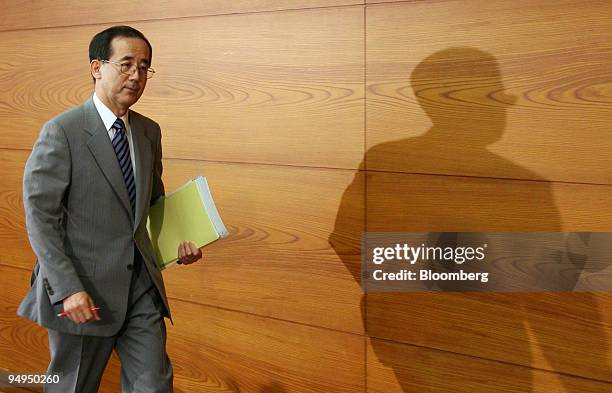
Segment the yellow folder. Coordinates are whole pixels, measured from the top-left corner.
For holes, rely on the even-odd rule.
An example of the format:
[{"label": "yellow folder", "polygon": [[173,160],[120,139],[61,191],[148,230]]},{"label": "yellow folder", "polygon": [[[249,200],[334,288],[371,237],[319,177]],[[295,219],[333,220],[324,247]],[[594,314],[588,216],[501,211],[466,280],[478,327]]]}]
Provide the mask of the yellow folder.
[{"label": "yellow folder", "polygon": [[150,207],[147,225],[147,229],[155,251],[158,265],[161,271],[178,260],[178,247],[180,242],[184,240],[191,241],[199,247],[204,246],[220,238],[227,236],[228,232],[223,223],[211,195],[206,178],[201,176],[188,182],[174,192],[161,198]]}]

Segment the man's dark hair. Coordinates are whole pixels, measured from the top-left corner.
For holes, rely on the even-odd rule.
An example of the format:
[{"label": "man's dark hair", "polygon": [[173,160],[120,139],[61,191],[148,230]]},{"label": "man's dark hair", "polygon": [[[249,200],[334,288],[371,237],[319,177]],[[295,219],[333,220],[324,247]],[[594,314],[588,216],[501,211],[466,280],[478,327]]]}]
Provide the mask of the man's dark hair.
[{"label": "man's dark hair", "polygon": [[[119,37],[138,38],[144,40],[149,49],[149,66],[152,61],[152,46],[145,36],[139,31],[129,26],[114,26],[96,34],[92,39],[89,46],[89,56],[90,62],[93,60],[108,60],[112,55],[112,49],[111,45],[112,41],[115,37]],[[94,82],[95,84],[95,78],[93,78]]]}]

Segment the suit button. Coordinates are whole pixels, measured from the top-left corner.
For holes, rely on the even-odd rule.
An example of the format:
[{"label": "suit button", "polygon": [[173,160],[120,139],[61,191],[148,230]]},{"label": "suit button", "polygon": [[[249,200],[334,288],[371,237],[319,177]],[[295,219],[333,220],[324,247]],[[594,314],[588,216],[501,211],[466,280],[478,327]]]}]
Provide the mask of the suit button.
[{"label": "suit button", "polygon": [[49,289],[48,292],[49,295],[53,295],[54,293],[55,292],[51,289]]},{"label": "suit button", "polygon": [[131,271],[133,268],[133,264],[128,264],[127,267],[127,269]]}]

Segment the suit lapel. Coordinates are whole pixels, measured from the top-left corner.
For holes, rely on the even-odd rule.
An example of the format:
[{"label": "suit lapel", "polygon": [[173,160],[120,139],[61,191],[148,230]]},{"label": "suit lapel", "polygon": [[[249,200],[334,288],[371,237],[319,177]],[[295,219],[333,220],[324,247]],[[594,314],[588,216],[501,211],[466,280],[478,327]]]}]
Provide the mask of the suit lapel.
[{"label": "suit lapel", "polygon": [[92,97],[84,103],[85,115],[85,131],[91,135],[87,143],[88,147],[105,177],[112,187],[130,217],[132,217],[129,197],[118,161],[107,131],[96,109]]},{"label": "suit lapel", "polygon": [[138,228],[143,217],[144,212],[150,201],[147,200],[151,180],[152,160],[151,144],[145,133],[145,129],[139,117],[132,111],[130,118],[130,124],[135,157],[136,175],[137,186],[136,191],[136,209],[134,231]]}]

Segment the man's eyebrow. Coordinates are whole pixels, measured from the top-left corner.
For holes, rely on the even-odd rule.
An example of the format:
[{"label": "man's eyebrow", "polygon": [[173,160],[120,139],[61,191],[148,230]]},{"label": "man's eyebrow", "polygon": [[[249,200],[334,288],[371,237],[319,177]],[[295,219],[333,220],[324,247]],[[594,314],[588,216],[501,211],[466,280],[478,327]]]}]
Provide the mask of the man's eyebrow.
[{"label": "man's eyebrow", "polygon": [[[134,60],[134,57],[132,56],[127,55],[118,60],[120,61],[130,60]],[[147,66],[151,64],[150,63],[148,59],[144,59],[142,60],[145,64],[146,63]]]}]

